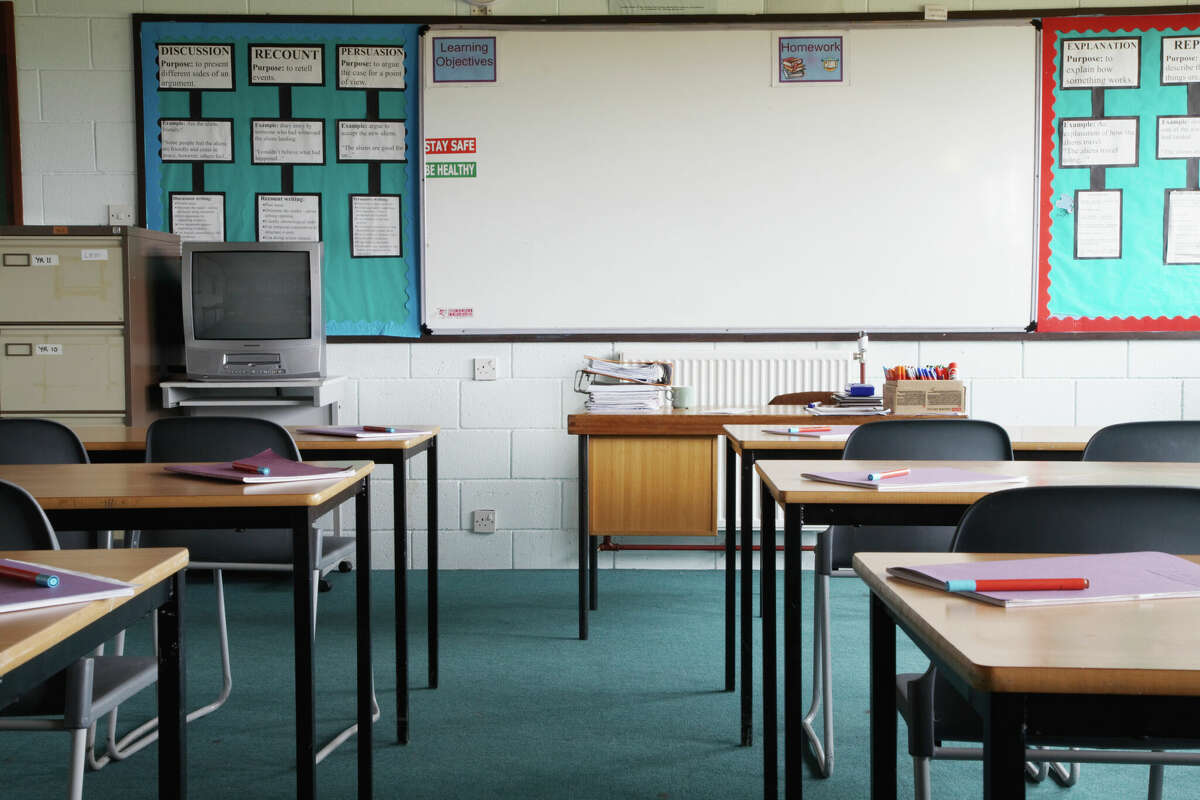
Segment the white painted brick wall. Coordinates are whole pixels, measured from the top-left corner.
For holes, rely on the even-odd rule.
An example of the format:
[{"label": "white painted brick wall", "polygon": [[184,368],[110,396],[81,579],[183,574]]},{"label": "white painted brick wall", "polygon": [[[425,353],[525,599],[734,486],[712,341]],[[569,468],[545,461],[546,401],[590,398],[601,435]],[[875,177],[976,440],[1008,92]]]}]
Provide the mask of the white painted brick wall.
[{"label": "white painted brick wall", "polygon": [[1031,378],[1125,377],[1128,373],[1128,345],[1125,341],[1094,340],[1080,342],[1058,341],[1037,341],[1024,343],[1024,377]]},{"label": "white painted brick wall", "polygon": [[402,419],[413,424],[430,424],[452,429],[459,427],[459,382],[452,380],[373,380],[359,382],[359,417],[361,422],[368,423],[376,420],[393,421]]},{"label": "white painted brick wall", "polygon": [[471,511],[481,509],[495,509],[497,513],[497,530],[534,529],[544,529],[557,530],[562,528],[561,507],[561,482],[542,480],[509,480],[463,481],[461,485],[461,504],[459,526],[461,530],[471,530]]},{"label": "white painted brick wall", "polygon": [[1165,341],[1139,340],[1129,342],[1129,376],[1138,378],[1200,377],[1200,341]]},{"label": "white painted brick wall", "polygon": [[1080,425],[1107,425],[1126,421],[1180,419],[1182,410],[1182,382],[1178,380],[1152,380],[1138,381],[1097,379],[1078,381],[1076,422]]},{"label": "white painted brick wall", "polygon": [[95,128],[95,140],[97,169],[102,172],[123,172],[134,173],[136,168],[135,125],[129,122],[97,122]]},{"label": "white painted brick wall", "polygon": [[568,435],[564,430],[513,430],[513,441],[512,476],[516,478],[569,478],[578,476],[578,450],[577,437]]},{"label": "white painted brick wall", "polygon": [[[126,70],[99,71],[75,69],[60,70],[43,70],[41,74],[42,116],[45,121],[111,121],[132,122],[134,118],[133,99],[133,72]],[[92,224],[107,223],[107,215],[102,218],[96,217],[86,220]],[[127,195],[129,203],[134,201],[135,195]]]},{"label": "white painted brick wall", "polygon": [[78,122],[74,123],[37,123],[21,124],[20,129],[23,170],[40,173],[83,172],[95,171],[97,167],[93,127],[92,123]]},{"label": "white painted brick wall", "polygon": [[474,358],[494,358],[497,362],[497,379],[511,377],[512,347],[509,343],[481,343],[412,344],[412,377],[419,377],[474,379]]},{"label": "white painted brick wall", "polygon": [[454,476],[459,479],[504,479],[512,476],[512,463],[510,445],[512,433],[506,430],[445,430],[438,436],[438,457],[439,473]]},{"label": "white painted brick wall", "polygon": [[1004,425],[1075,425],[1075,382],[1070,380],[1006,380],[978,379],[970,382],[970,412],[973,417],[992,421]]},{"label": "white painted brick wall", "polygon": [[532,379],[526,380],[515,379],[504,381],[466,381],[461,384],[462,409],[461,420],[463,427],[482,428],[551,428],[560,425],[562,402],[562,385],[560,381]]}]

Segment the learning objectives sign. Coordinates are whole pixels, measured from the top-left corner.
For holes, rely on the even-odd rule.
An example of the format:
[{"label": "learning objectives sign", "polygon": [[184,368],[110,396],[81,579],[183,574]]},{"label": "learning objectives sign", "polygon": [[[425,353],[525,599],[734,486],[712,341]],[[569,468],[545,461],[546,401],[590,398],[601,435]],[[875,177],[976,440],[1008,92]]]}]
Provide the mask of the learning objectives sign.
[{"label": "learning objectives sign", "polygon": [[433,84],[446,83],[487,83],[496,81],[497,65],[496,36],[484,37],[433,37],[432,42],[432,80]]}]

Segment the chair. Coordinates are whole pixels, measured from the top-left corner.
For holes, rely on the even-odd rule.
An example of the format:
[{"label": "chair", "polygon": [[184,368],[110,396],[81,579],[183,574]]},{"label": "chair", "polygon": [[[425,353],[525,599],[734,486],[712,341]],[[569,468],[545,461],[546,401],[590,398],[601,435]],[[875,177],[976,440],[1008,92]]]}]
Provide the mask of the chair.
[{"label": "chair", "polygon": [[[133,537],[136,546],[181,546],[189,549],[189,569],[213,569],[216,592],[220,658],[222,666],[222,686],[215,700],[190,712],[186,717],[189,722],[213,712],[225,703],[233,689],[222,575],[222,570],[291,570],[292,531],[287,529],[237,530],[173,530],[142,530]],[[287,430],[274,422],[258,417],[162,417],[146,428],[146,462],[206,462],[235,460],[269,448],[279,455],[300,461],[299,451]],[[349,568],[347,560],[354,551],[354,539],[347,537],[322,537],[314,528],[311,541],[315,551],[315,579],[336,566],[344,572]],[[157,720],[153,719],[129,733],[110,748],[110,755],[121,759],[157,738]],[[313,606],[315,610],[317,584],[314,580]]]},{"label": "chair", "polygon": [[[98,719],[111,712],[122,702],[157,681],[157,662],[154,657],[94,656],[80,660],[0,711],[0,730],[66,730],[72,734],[71,767],[68,798],[81,799],[86,754],[91,751],[89,733]],[[47,518],[35,499],[18,486],[0,479],[0,519],[5,521],[0,527],[0,547],[7,549],[59,549],[57,538]]]},{"label": "chair", "polygon": [[[946,551],[955,530],[949,526],[855,526],[835,525],[817,534],[815,565],[813,654],[814,672],[812,700],[800,723],[822,777],[830,777],[834,762],[832,671],[830,643],[829,582],[833,575],[854,575],[850,568],[854,553],[860,551]],[[1006,431],[997,424],[980,420],[948,419],[894,419],[860,425],[852,432],[844,445],[843,458],[849,460],[888,459],[921,460],[1012,460],[1011,442]],[[818,711],[822,711],[823,738],[818,736],[813,724]]]},{"label": "chair", "polygon": [[1082,456],[1084,461],[1181,462],[1200,462],[1200,421],[1171,420],[1167,421],[1142,421],[1116,424],[1105,427],[1096,432],[1088,442]]},{"label": "chair", "polygon": [[[78,437],[69,427],[53,420],[34,418],[0,418],[0,464],[89,464],[87,451]],[[68,549],[107,546],[110,542],[107,533],[92,532],[56,531],[60,548]]]},{"label": "chair", "polygon": [[832,403],[833,397],[833,393],[826,391],[806,391],[777,395],[769,401],[769,405],[807,405],[813,402],[819,402],[825,404]]},{"label": "chair", "polygon": [[[1103,553],[1136,550],[1158,550],[1178,554],[1195,553],[1200,542],[1195,520],[1200,519],[1200,490],[1157,486],[1076,486],[1015,488],[987,495],[969,508],[959,525],[950,549],[957,552]],[[915,797],[930,797],[929,766],[931,758],[980,759],[983,752],[977,748],[943,746],[944,741],[981,741],[982,725],[979,716],[932,667],[923,674],[897,675],[897,706],[909,729],[909,751],[914,761]],[[1151,749],[1160,744],[1146,739],[1116,741],[1089,737],[1086,732],[1072,739],[1071,747],[1127,748],[1110,754],[1078,751],[1048,753],[1035,745],[1026,751],[1027,760],[1044,762],[1048,757],[1062,757],[1081,762],[1151,763],[1149,798],[1161,798],[1162,763],[1154,764]],[[1193,762],[1200,764],[1200,753]]]}]

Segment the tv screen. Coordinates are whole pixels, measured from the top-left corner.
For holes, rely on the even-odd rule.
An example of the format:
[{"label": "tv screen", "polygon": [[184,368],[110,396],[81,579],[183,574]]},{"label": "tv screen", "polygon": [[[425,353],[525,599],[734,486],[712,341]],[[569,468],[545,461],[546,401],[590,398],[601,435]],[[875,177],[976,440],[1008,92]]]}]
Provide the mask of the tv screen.
[{"label": "tv screen", "polygon": [[309,338],[311,328],[310,277],[309,253],[298,251],[195,251],[192,256],[192,314],[194,338],[198,340],[268,340]]}]

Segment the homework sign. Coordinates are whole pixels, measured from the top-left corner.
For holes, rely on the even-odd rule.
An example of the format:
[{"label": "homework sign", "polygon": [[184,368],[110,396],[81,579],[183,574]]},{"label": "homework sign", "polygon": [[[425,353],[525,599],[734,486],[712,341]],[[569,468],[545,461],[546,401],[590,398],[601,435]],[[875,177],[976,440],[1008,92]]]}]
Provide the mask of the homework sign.
[{"label": "homework sign", "polygon": [[809,83],[844,84],[844,37],[840,35],[822,36],[778,36],[775,84]]}]

